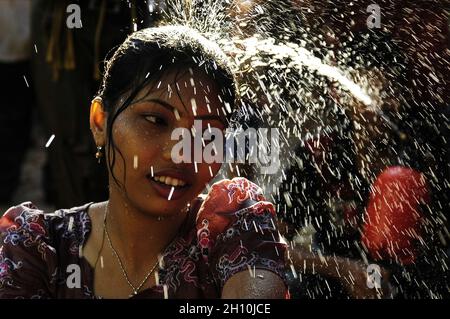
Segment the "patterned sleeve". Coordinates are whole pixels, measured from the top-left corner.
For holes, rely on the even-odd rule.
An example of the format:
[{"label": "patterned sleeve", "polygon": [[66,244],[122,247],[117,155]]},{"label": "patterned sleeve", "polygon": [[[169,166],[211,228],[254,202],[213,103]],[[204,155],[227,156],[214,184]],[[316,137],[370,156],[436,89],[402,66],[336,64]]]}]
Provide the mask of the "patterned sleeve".
[{"label": "patterned sleeve", "polygon": [[0,299],[35,298],[51,298],[51,292],[50,267],[56,268],[56,256],[54,248],[47,244],[48,240],[48,233],[45,224],[43,212],[37,209],[29,201],[18,206],[10,208],[0,219],[0,294]]},{"label": "patterned sleeve", "polygon": [[231,180],[223,180],[213,185],[199,210],[197,217],[197,233],[198,241],[203,257],[208,264],[218,285],[222,289],[226,281],[235,274],[241,271],[247,271],[251,273],[256,269],[262,269],[271,271],[277,274],[284,280],[284,265],[286,246],[281,240],[281,236],[276,229],[275,212],[274,205],[263,198],[261,188],[244,178],[235,178]]}]

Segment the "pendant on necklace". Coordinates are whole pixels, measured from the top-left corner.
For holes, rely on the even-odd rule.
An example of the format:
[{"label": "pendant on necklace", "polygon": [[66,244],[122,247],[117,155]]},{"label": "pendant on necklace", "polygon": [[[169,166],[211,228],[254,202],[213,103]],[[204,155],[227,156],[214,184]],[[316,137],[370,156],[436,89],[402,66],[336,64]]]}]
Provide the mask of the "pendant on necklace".
[{"label": "pendant on necklace", "polygon": [[137,291],[133,291],[133,293],[129,295],[130,298],[137,295],[139,293]]}]

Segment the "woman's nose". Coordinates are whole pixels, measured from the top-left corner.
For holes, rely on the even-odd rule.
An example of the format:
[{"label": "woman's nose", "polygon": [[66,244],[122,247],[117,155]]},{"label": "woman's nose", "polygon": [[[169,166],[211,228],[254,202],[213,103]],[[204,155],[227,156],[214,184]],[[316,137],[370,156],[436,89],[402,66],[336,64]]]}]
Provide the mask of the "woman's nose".
[{"label": "woman's nose", "polygon": [[[175,140],[175,141],[170,140],[165,143],[163,148],[162,151],[163,158],[167,161],[171,161],[177,163],[178,161],[181,157],[181,155],[174,151],[172,155],[172,151],[174,147],[179,141]],[[172,157],[176,157],[177,158],[172,158]]]},{"label": "woman's nose", "polygon": [[176,163],[183,163],[192,161],[193,141],[193,135],[197,134],[201,134],[201,132],[197,133],[193,129],[193,122],[182,118],[176,123],[178,124],[171,133],[164,145],[162,150],[164,159]]}]

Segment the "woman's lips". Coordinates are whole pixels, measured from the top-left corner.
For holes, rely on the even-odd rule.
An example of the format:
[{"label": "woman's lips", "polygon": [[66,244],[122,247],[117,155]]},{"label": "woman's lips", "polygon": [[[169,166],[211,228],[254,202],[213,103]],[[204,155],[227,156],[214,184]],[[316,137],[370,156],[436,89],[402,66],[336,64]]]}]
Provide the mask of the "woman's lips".
[{"label": "woman's lips", "polygon": [[[165,184],[161,182],[156,181],[150,176],[148,176],[148,181],[149,179],[150,183],[159,195],[167,200],[176,200],[180,198],[184,195],[186,194],[190,187],[190,184],[186,184],[185,186],[173,186]],[[172,190],[173,187],[173,192]]]}]

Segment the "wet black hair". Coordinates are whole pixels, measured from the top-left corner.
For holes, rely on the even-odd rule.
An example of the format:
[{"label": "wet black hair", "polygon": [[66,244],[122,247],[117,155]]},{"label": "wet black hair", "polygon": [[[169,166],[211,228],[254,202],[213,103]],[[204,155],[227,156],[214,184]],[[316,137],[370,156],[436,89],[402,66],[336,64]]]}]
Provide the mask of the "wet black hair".
[{"label": "wet black hair", "polygon": [[192,28],[181,26],[161,26],[163,27],[148,28],[132,33],[118,48],[106,63],[102,84],[97,94],[102,100],[104,109],[108,112],[107,121],[107,135],[106,156],[109,171],[115,182],[120,186],[119,182],[115,176],[112,169],[117,159],[113,150],[117,150],[125,164],[124,158],[121,152],[115,145],[112,132],[113,125],[118,116],[131,105],[139,92],[150,84],[157,82],[168,70],[187,71],[191,68],[199,69],[208,75],[217,85],[221,99],[225,103],[222,112],[229,121],[232,114],[230,110],[234,110],[236,98],[236,85],[230,64],[225,54],[217,45]]}]

